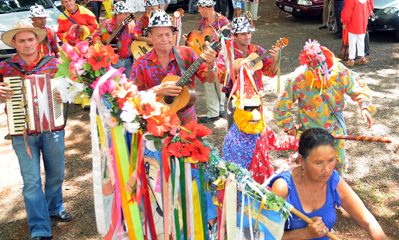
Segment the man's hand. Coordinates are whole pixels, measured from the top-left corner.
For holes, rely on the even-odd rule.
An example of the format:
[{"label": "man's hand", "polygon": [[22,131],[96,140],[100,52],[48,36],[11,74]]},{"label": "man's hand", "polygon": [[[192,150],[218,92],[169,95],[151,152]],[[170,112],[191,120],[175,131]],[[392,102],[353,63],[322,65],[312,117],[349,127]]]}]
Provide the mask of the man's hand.
[{"label": "man's hand", "polygon": [[344,23],[342,26],[342,29],[346,29],[346,25]]},{"label": "man's hand", "polygon": [[3,82],[0,82],[0,102],[4,102],[9,99],[13,96],[13,90],[8,86],[9,85]]},{"label": "man's hand", "polygon": [[368,110],[368,109],[365,108],[361,110],[361,114],[363,118],[367,123],[369,128],[371,128],[371,127],[373,124],[373,122],[370,114]]},{"label": "man's hand", "polygon": [[328,229],[323,222],[321,217],[313,217],[312,219],[314,222],[310,224],[308,224],[306,228],[308,232],[309,236],[308,235],[309,239],[318,238],[325,236],[328,231]]},{"label": "man's hand", "polygon": [[279,54],[280,49],[278,48],[274,48],[269,50],[269,54],[272,58],[273,63],[277,63],[278,62]]},{"label": "man's hand", "polygon": [[54,97],[57,103],[62,103],[62,100],[60,92],[57,90],[54,92]]},{"label": "man's hand", "polygon": [[156,93],[157,96],[171,96],[175,97],[179,95],[183,87],[177,86],[175,82],[165,82],[153,88]]},{"label": "man's hand", "polygon": [[215,60],[217,53],[216,51],[209,47],[208,48],[209,43],[206,43],[207,47],[205,49],[201,54],[200,57],[207,63],[208,67],[212,68],[215,62]]}]

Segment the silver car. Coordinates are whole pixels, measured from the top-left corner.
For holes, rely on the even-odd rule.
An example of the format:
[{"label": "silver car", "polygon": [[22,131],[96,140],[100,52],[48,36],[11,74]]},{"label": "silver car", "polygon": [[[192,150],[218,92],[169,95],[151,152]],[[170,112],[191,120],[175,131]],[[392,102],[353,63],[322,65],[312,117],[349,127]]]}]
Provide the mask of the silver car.
[{"label": "silver car", "polygon": [[[0,20],[1,18],[0,27],[0,37],[3,32],[7,31],[12,28],[16,21],[25,19],[29,19],[29,13],[30,7],[36,4],[36,3],[42,5],[48,11],[50,16],[47,19],[47,26],[51,28],[55,31],[57,30],[57,21],[58,17],[61,13],[57,7],[60,7],[61,3],[60,1],[55,1],[53,5],[52,0],[0,0]],[[0,40],[0,59],[7,58],[15,54],[15,50],[6,45]]]}]

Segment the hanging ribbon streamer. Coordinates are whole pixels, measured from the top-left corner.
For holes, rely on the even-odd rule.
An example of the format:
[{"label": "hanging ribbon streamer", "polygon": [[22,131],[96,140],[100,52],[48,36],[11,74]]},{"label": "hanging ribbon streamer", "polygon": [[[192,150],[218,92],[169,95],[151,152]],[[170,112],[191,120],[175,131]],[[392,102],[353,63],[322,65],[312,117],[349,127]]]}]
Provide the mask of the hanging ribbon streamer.
[{"label": "hanging ribbon streamer", "polygon": [[205,188],[204,171],[203,164],[201,163],[199,163],[200,184],[200,198],[201,210],[201,214],[202,218],[201,219],[203,228],[204,236],[206,236],[206,239],[208,239],[207,223],[206,215],[205,211],[207,208],[205,201]]},{"label": "hanging ribbon streamer", "polygon": [[187,210],[186,201],[186,190],[184,164],[184,158],[179,158],[179,166],[181,175],[180,176],[180,185],[181,197],[183,216],[183,235],[184,233],[183,239],[185,240],[189,239],[187,237],[188,232],[187,225],[187,213],[186,208]]},{"label": "hanging ribbon streamer", "polygon": [[187,239],[195,240],[194,225],[194,212],[193,199],[192,178],[191,167],[191,163],[186,162],[185,164],[184,162],[185,172],[186,189],[187,197],[186,195],[187,209],[187,214],[188,214],[187,218],[187,222],[188,234]]},{"label": "hanging ribbon streamer", "polygon": [[281,78],[280,80],[281,76],[281,62],[282,50],[279,50],[278,53],[278,59],[277,74],[277,91],[278,95],[280,92],[281,82],[280,84]]},{"label": "hanging ribbon streamer", "polygon": [[230,174],[226,185],[225,196],[226,202],[225,201],[226,214],[226,224],[227,240],[236,240],[237,238],[236,230],[237,222],[236,214],[237,204],[237,182],[235,178],[234,174]]},{"label": "hanging ribbon streamer", "polygon": [[203,222],[204,216],[202,213],[203,210],[200,203],[200,195],[196,179],[192,181],[193,187],[193,201],[194,211],[193,215],[194,219],[194,235],[195,239],[200,240],[204,240],[209,238],[205,238],[205,234],[203,226]]},{"label": "hanging ribbon streamer", "polygon": [[91,100],[90,115],[90,127],[91,133],[92,153],[93,185],[94,203],[97,229],[100,234],[104,236],[107,232],[108,227],[105,222],[105,207],[103,202],[102,181],[102,176],[101,155],[99,147],[100,146],[98,134],[97,129],[96,114],[97,108],[100,104],[99,89],[99,85],[102,85],[113,73],[109,71],[103,76],[99,80],[99,82],[93,92],[93,95]]}]

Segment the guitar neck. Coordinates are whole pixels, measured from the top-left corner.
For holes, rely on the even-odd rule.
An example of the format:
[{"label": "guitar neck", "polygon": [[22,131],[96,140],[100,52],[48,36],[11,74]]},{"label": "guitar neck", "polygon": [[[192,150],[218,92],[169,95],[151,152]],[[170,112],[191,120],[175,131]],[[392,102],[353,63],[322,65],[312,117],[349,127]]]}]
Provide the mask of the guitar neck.
[{"label": "guitar neck", "polygon": [[[196,72],[200,66],[204,61],[200,56],[195,62],[191,64],[189,68],[185,71],[183,75],[176,84],[177,85],[181,87],[185,86],[187,83],[191,82],[191,78]],[[210,47],[216,51],[216,50],[220,48],[221,44],[220,42],[213,42],[211,46]]]},{"label": "guitar neck", "polygon": [[258,62],[262,60],[267,56],[268,52],[266,50],[263,54],[252,60],[252,62],[254,65],[258,63]]},{"label": "guitar neck", "polygon": [[106,41],[105,44],[110,44],[114,39],[120,32],[125,26],[127,24],[133,19],[130,15],[129,17],[128,17],[114,30],[110,36]]},{"label": "guitar neck", "polygon": [[183,75],[176,84],[177,85],[181,87],[182,87],[191,82],[191,78],[196,72],[200,66],[204,61],[202,58],[198,58],[193,64],[191,64],[189,68],[185,71]]}]

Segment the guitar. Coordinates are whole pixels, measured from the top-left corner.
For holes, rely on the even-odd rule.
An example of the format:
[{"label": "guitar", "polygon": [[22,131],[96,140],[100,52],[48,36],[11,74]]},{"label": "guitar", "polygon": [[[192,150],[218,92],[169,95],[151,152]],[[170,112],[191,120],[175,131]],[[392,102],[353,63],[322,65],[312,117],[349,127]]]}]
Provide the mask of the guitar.
[{"label": "guitar", "polygon": [[[194,90],[190,85],[186,85],[191,82],[191,78],[200,66],[204,61],[200,56],[196,61],[194,61],[181,77],[172,75],[166,76],[161,82],[175,82],[177,86],[183,87],[179,96],[175,97],[169,96],[163,96],[158,98],[157,100],[162,103],[168,106],[172,112],[183,111],[190,107],[194,105],[196,98],[195,88]],[[214,41],[210,46],[213,50],[217,51],[221,46],[220,41]],[[222,29],[221,34],[226,37],[231,34],[229,29]]]},{"label": "guitar", "polygon": [[134,16],[135,15],[131,14],[126,18],[125,18],[121,24],[111,33],[113,34],[106,33],[102,35],[102,42],[107,45],[108,44],[110,44],[115,38],[124,28],[127,24],[129,24],[133,19],[134,21]]},{"label": "guitar", "polygon": [[187,46],[193,49],[198,56],[203,52],[205,45],[205,41],[211,42],[214,38],[214,35],[216,31],[210,26],[206,26],[202,31],[198,30],[194,30],[190,32],[187,36],[186,45]]},{"label": "guitar", "polygon": [[131,52],[135,60],[136,59],[137,59],[148,52],[152,50],[152,48],[147,42],[143,41],[133,41],[130,47]]},{"label": "guitar", "polygon": [[[233,63],[233,68],[238,68],[238,67],[242,61],[246,59],[250,60],[249,67],[248,69],[252,71],[255,71],[263,68],[263,62],[262,60],[267,56],[268,52],[266,51],[264,51],[266,52],[259,56],[258,54],[254,52],[250,54],[245,58],[240,58],[236,59]],[[288,44],[288,39],[284,37],[276,41],[275,45],[273,45],[273,48],[279,48],[280,50],[287,46]]]}]

